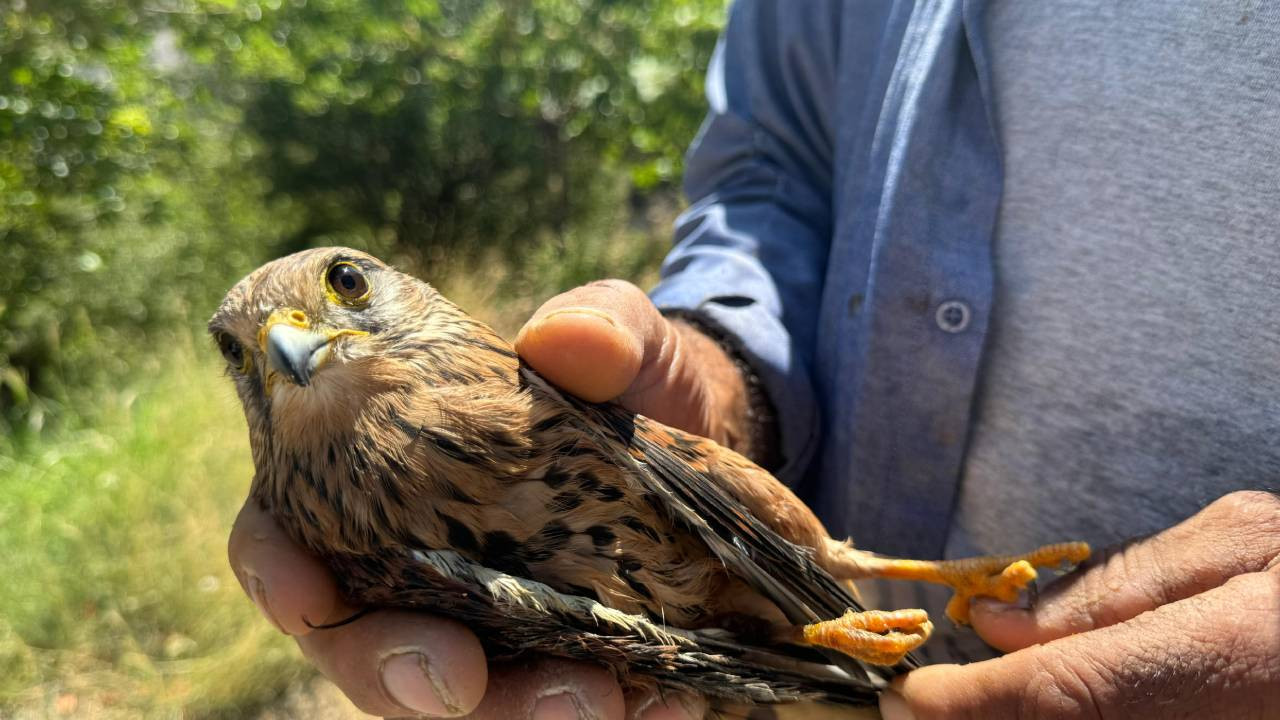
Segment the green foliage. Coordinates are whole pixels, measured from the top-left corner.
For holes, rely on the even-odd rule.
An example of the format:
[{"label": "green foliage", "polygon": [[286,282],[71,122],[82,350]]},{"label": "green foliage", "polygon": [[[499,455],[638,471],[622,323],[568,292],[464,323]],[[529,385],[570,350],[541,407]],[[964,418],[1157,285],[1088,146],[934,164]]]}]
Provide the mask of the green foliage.
[{"label": "green foliage", "polygon": [[409,3],[314,0],[246,6],[242,12],[202,15],[188,25],[186,49],[219,78],[234,78],[234,83],[216,85],[225,93],[245,97],[245,128],[261,141],[258,163],[276,191],[302,200],[309,216],[298,242],[350,227],[375,229],[400,243],[432,247],[526,246],[547,232],[560,234],[601,210],[614,177],[625,176],[641,191],[672,181],[701,114],[701,78],[723,10],[721,1],[650,0],[624,3],[581,0],[449,0]]},{"label": "green foliage", "polygon": [[501,253],[510,262],[563,250],[588,232],[615,235],[655,196],[670,195],[682,153],[702,117],[701,77],[723,14],[724,0],[419,0],[407,3],[354,0],[266,0],[260,3],[205,0],[12,0],[0,23],[0,299],[0,419],[38,427],[73,400],[74,389],[119,378],[148,333],[180,322],[196,326],[235,278],[271,256],[314,244],[351,243],[423,268]]},{"label": "green foliage", "polygon": [[604,275],[648,280],[666,247],[682,153],[702,116],[701,79],[725,6],[720,0],[0,0],[0,573],[0,716],[161,717],[243,717],[310,675],[289,642],[270,631],[243,597],[222,560],[225,536],[250,474],[244,427],[200,329],[221,295],[235,280],[268,258],[312,244],[339,243],[363,247],[425,276],[466,308],[510,334],[547,295]]},{"label": "green foliage", "polygon": [[91,429],[58,432],[18,443],[0,436],[0,572],[0,717],[46,717],[76,709],[76,717],[111,718],[176,717],[241,717],[254,708],[276,700],[289,685],[309,674],[288,640],[266,625],[243,595],[225,560],[226,533],[252,473],[241,412],[215,361],[197,359],[189,334],[167,334],[168,349],[149,375],[102,401],[110,421]]},{"label": "green foliage", "polygon": [[208,106],[200,113],[186,103],[184,88],[158,76],[157,40],[169,32],[163,19],[130,3],[101,2],[33,4],[0,19],[0,268],[0,423],[21,419],[38,430],[50,410],[59,411],[75,398],[73,390],[124,377],[149,332],[205,314],[210,300],[289,233],[289,216],[263,201],[267,182],[248,173],[229,173],[239,159],[232,141],[239,133],[236,108]]}]

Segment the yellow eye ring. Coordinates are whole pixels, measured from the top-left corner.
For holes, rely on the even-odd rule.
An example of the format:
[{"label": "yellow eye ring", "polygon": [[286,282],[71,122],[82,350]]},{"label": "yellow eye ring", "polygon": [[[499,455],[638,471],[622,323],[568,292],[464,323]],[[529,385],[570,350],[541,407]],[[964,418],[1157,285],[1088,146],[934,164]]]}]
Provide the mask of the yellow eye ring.
[{"label": "yellow eye ring", "polygon": [[363,271],[353,263],[345,261],[333,263],[326,271],[324,281],[325,291],[331,301],[345,305],[356,305],[365,302],[372,292],[372,288]]}]

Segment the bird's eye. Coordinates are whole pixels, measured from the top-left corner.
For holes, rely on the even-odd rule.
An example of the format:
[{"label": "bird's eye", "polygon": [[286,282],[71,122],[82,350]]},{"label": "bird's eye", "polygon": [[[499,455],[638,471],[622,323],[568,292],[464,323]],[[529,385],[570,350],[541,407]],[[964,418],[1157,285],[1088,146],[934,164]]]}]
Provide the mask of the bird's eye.
[{"label": "bird's eye", "polygon": [[327,273],[327,281],[330,288],[341,299],[348,302],[355,302],[363,299],[369,294],[369,284],[362,271],[353,264],[346,262],[340,262],[333,265]]},{"label": "bird's eye", "polygon": [[242,372],[247,371],[247,359],[242,344],[226,333],[218,333],[217,340],[220,351],[230,366],[231,366]]}]

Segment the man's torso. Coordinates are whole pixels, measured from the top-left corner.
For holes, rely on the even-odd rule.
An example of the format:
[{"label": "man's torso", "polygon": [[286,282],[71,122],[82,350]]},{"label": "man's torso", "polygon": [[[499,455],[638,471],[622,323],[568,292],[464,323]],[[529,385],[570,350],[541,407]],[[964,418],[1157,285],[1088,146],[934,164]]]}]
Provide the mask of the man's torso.
[{"label": "man's torso", "polygon": [[[946,547],[947,556],[1028,549],[1040,543],[1081,538],[1102,546],[1167,527],[1232,489],[1275,486],[1280,456],[1280,270],[1280,7],[1209,0],[1190,4],[1089,2],[990,3],[983,17],[996,129],[1003,157],[1004,187],[994,241],[995,289],[966,457]],[[893,606],[924,605],[939,614],[947,592],[892,588],[880,603]],[[981,644],[943,629],[935,657],[983,657]],[[859,544],[874,548],[878,539],[862,537]]]}]

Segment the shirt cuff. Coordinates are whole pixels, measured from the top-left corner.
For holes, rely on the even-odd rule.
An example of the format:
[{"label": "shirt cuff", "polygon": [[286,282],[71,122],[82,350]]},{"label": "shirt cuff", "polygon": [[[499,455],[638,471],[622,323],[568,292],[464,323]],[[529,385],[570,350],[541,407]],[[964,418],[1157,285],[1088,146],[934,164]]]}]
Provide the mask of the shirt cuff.
[{"label": "shirt cuff", "polygon": [[715,292],[704,282],[687,280],[678,274],[665,279],[651,291],[650,297],[661,311],[691,313],[737,341],[743,359],[754,371],[776,414],[781,465],[772,473],[788,485],[795,486],[804,475],[817,446],[820,424],[817,404],[807,370],[795,351],[789,334],[780,320],[761,303],[740,293]]}]

